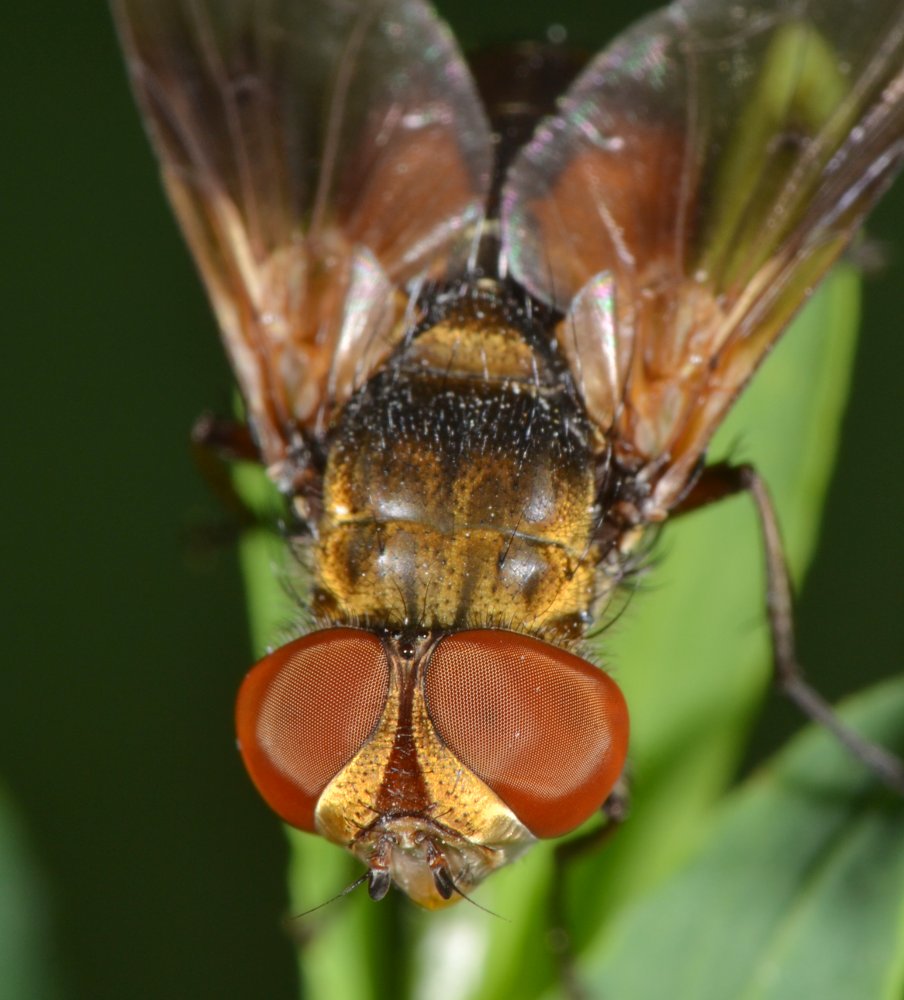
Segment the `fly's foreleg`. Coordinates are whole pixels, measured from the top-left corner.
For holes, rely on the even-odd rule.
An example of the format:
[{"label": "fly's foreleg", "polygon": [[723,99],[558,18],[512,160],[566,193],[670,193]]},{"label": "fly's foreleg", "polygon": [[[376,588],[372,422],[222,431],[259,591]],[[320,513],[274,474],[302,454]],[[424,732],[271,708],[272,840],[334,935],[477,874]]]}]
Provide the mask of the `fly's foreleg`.
[{"label": "fly's foreleg", "polygon": [[859,759],[887,785],[899,793],[904,795],[904,761],[884,748],[862,737],[843,723],[829,703],[808,683],[798,662],[795,641],[792,590],[775,509],[764,481],[753,466],[719,463],[704,468],[690,491],[672,513],[677,514],[693,510],[722,498],[744,492],[754,500],[763,539],[766,574],[766,604],[773,654],[773,672],[776,685],[807,717],[828,729],[853,755]]}]

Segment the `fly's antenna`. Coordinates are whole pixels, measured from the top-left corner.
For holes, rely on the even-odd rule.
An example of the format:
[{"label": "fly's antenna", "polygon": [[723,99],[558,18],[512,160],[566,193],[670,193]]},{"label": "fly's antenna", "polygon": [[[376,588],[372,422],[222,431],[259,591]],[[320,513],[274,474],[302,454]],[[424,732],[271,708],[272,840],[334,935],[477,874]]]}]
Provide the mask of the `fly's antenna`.
[{"label": "fly's antenna", "polygon": [[335,895],[309,909],[302,911],[291,918],[293,920],[297,920],[307,916],[325,907],[350,894],[358,888],[369,879],[370,873],[366,872]]},{"label": "fly's antenna", "polygon": [[503,916],[477,902],[457,886],[450,875],[448,884],[453,892],[474,907],[490,916],[510,924],[513,922],[510,919]]}]

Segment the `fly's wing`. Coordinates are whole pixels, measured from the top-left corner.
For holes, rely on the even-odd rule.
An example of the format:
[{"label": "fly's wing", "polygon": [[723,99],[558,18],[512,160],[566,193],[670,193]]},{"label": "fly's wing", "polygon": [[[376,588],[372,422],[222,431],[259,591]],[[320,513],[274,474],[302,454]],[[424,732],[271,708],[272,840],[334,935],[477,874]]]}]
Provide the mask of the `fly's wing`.
[{"label": "fly's wing", "polygon": [[266,465],[279,481],[282,464],[301,430],[315,437],[323,431],[330,412],[387,350],[405,298],[393,292],[400,284],[443,267],[482,214],[491,168],[490,135],[471,80],[447,28],[418,0],[111,0],[132,83],[163,172],[167,192],[207,287]]},{"label": "fly's wing", "polygon": [[503,196],[503,247],[510,270],[532,293],[568,314],[557,332],[594,422],[608,435],[620,460],[635,470],[651,489],[645,516],[662,518],[681,493],[727,409],[820,277],[837,257],[904,159],[904,7],[899,0],[753,0],[740,4],[716,0],[684,0],[643,21],[597,58],[566,95],[559,114],[543,123],[511,168]]}]

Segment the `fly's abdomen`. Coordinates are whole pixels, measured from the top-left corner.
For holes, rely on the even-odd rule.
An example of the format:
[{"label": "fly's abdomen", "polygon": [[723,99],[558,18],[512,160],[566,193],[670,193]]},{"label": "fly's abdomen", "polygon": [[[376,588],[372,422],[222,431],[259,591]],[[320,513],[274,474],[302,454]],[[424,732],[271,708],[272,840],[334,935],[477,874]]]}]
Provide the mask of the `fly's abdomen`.
[{"label": "fly's abdomen", "polygon": [[584,416],[558,373],[517,328],[467,314],[448,318],[420,334],[350,402],[340,421],[329,454],[317,552],[315,608],[330,622],[399,625],[412,622],[439,629],[496,626],[529,631],[563,640],[580,635],[592,596],[595,559],[590,551],[595,498]]}]

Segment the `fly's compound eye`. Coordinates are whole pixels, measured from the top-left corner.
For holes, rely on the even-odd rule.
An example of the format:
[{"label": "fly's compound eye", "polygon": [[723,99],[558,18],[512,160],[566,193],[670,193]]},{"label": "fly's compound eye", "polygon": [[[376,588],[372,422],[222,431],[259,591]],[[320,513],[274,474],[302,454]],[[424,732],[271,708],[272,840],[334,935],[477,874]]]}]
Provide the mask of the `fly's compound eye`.
[{"label": "fly's compound eye", "polygon": [[438,644],[427,667],[424,684],[426,704],[435,729],[447,747],[500,797],[532,833],[540,837],[557,837],[573,829],[602,805],[621,773],[626,757],[629,731],[627,707],[619,688],[606,674],[580,658],[537,639],[503,631],[477,630],[450,636]]},{"label": "fly's compound eye", "polygon": [[284,821],[303,830],[315,833],[314,812],[323,790],[360,750],[380,720],[389,690],[389,669],[380,639],[370,633],[346,627],[319,631],[284,645],[260,661],[249,673],[241,686],[237,706],[238,744],[248,772],[265,801]]}]

